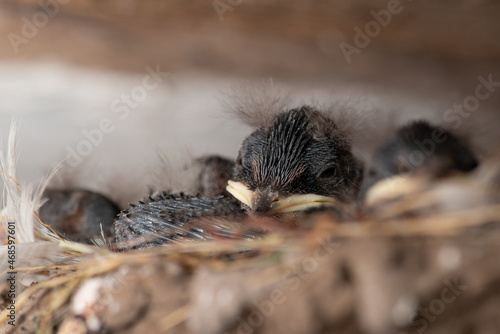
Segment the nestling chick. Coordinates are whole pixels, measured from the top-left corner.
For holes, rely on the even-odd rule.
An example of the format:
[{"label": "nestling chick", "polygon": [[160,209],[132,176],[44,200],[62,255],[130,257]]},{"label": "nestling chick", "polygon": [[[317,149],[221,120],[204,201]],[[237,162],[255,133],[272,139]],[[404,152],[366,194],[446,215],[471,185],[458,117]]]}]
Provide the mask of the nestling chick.
[{"label": "nestling chick", "polygon": [[[370,162],[367,174],[364,179],[362,189],[366,204],[371,205],[392,198],[407,194],[420,187],[422,181],[444,176],[454,172],[468,172],[474,169],[478,163],[473,154],[466,144],[450,132],[431,125],[424,121],[417,121],[399,129],[393,137],[386,140],[376,149]],[[417,177],[409,178],[410,174]]]},{"label": "nestling chick", "polygon": [[347,202],[354,200],[357,196],[362,178],[362,165],[353,155],[346,136],[339,128],[335,122],[318,111],[306,106],[277,114],[271,125],[260,127],[246,138],[240,148],[232,181],[230,181],[227,190],[242,202],[251,213],[257,214],[301,211],[336,201]]},{"label": "nestling chick", "polygon": [[235,164],[234,161],[218,156],[211,155],[199,158],[194,161],[194,165],[199,169],[195,182],[195,191],[200,194],[207,197],[214,197],[222,195],[226,197],[233,198],[226,190],[227,182],[231,179]]},{"label": "nestling chick", "polygon": [[425,173],[430,175],[439,176],[454,171],[469,172],[477,166],[477,161],[467,145],[450,132],[431,125],[425,121],[416,121],[397,130],[395,136],[386,140],[376,149],[370,162],[367,174],[363,180],[363,193],[379,180],[399,174],[418,173]]},{"label": "nestling chick", "polygon": [[113,223],[120,210],[111,200],[100,194],[85,190],[79,189],[71,190],[45,190],[44,196],[47,200],[42,206],[39,211],[40,219],[45,223],[53,227],[56,232],[60,233],[70,240],[82,242],[91,243],[93,238],[101,237],[101,228],[105,237],[110,238],[113,236]]}]

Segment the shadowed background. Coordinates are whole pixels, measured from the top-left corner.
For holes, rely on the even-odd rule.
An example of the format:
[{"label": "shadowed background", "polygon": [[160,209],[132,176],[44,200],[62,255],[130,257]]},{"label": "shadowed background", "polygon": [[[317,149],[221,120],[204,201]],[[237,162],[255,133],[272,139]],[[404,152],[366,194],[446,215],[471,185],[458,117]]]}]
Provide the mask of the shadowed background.
[{"label": "shadowed background", "polygon": [[[390,1],[195,1],[13,1],[2,0],[0,6],[0,129],[3,138],[7,135],[11,115],[20,115],[20,173],[24,180],[37,181],[58,162],[87,139],[84,133],[98,128],[102,118],[109,119],[114,126],[64,178],[75,184],[111,192],[117,188],[134,188],[134,194],[116,198],[125,203],[146,192],[160,152],[172,160],[188,151],[192,154],[218,153],[230,157],[234,156],[242,139],[250,132],[249,128],[234,121],[223,112],[219,98],[238,81],[261,82],[269,77],[304,100],[331,100],[336,97],[367,97],[377,105],[381,124],[386,117],[414,118],[421,114],[440,122],[445,111],[474,93],[480,75],[500,82],[500,20],[500,4],[495,1],[400,1],[400,11],[362,47],[347,60],[340,47],[342,42],[355,46],[356,28],[364,31],[368,22],[375,21],[373,12],[387,11]],[[459,130],[474,140],[475,147],[484,153],[494,148],[498,141],[496,116],[500,101],[500,92],[493,92],[464,122]],[[123,120],[113,107],[113,102],[142,85],[149,68],[158,68],[169,74],[137,104]]]}]

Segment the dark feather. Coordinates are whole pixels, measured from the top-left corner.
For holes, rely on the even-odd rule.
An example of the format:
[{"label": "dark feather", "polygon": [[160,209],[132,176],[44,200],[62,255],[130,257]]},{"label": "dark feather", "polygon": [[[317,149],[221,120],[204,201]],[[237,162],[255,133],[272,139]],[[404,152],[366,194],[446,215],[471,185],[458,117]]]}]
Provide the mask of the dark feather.
[{"label": "dark feather", "polygon": [[[231,235],[231,231],[226,231],[222,225],[218,232],[214,230],[216,218],[221,217],[237,216],[243,212],[238,205],[221,196],[213,198],[202,197],[183,194],[169,194],[163,193],[157,195],[152,199],[146,199],[143,204],[136,205],[127,211],[121,213],[115,224],[115,232],[118,242],[124,243],[131,241],[137,246],[131,247],[126,245],[120,249],[135,248],[144,248],[183,238],[203,240],[212,238],[218,233],[222,235],[227,234]],[[203,217],[210,217],[214,219],[211,223],[202,222],[193,225],[193,220]],[[132,239],[141,238],[138,243]]]}]

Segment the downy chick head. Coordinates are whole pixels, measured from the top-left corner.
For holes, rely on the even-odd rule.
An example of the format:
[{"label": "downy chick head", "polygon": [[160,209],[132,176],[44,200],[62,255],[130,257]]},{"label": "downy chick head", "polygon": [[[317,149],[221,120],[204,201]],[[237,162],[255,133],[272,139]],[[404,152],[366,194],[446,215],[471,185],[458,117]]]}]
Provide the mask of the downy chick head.
[{"label": "downy chick head", "polygon": [[440,128],[431,125],[424,121],[417,121],[399,129],[393,138],[388,139],[378,147],[373,156],[370,168],[368,171],[368,177],[379,179],[394,175],[422,171],[438,175],[446,173],[453,170],[467,172],[473,169],[477,166],[477,161],[471,151],[461,140],[451,133]]},{"label": "downy chick head", "polygon": [[319,112],[309,107],[301,107],[277,115],[272,122],[257,129],[244,140],[240,148],[234,171],[233,180],[229,182],[228,191],[246,205],[253,213],[260,214],[302,211],[310,208],[335,202],[335,201],[348,202],[357,196],[362,176],[362,166],[351,152],[349,143],[345,135],[337,126],[335,122]]},{"label": "downy chick head", "polygon": [[386,179],[390,181],[395,180],[395,176],[417,175],[431,178],[443,176],[455,172],[468,172],[477,167],[478,163],[472,152],[464,142],[450,132],[421,120],[399,128],[394,135],[383,142],[375,151],[368,165],[367,172],[363,180],[362,193],[366,194],[376,184],[383,184],[379,181]]}]

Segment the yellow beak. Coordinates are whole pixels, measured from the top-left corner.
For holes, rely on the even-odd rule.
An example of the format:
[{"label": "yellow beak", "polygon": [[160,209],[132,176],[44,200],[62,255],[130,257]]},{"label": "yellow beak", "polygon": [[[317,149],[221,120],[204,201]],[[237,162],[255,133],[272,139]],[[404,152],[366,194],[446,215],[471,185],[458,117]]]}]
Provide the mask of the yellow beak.
[{"label": "yellow beak", "polygon": [[[312,194],[295,194],[297,195],[292,195],[285,198],[280,198],[272,204],[271,209],[265,214],[291,213],[289,212],[303,211],[312,208],[327,205],[333,206],[336,202],[336,198]],[[231,194],[237,199],[248,206],[253,209],[252,204],[255,197],[254,192],[247,188],[246,184],[229,180],[226,189]]]},{"label": "yellow beak", "polygon": [[409,194],[416,191],[422,187],[422,180],[406,175],[396,175],[391,177],[381,180],[374,184],[366,193],[365,202],[367,206],[373,206],[395,198]]}]

